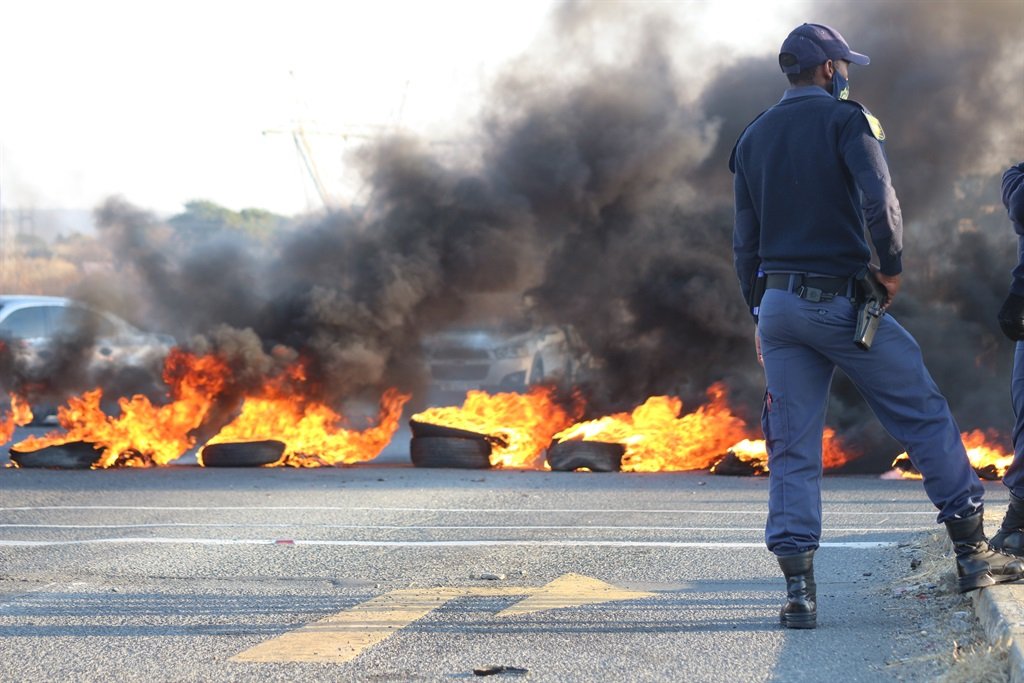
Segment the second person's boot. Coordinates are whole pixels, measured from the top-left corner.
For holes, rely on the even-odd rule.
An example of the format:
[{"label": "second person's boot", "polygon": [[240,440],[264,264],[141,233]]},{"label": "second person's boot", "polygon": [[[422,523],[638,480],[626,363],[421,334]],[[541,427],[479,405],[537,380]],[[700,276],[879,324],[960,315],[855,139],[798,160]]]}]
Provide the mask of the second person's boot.
[{"label": "second person's boot", "polygon": [[1018,580],[1024,577],[1024,561],[1012,556],[991,549],[983,532],[983,513],[979,512],[966,518],[947,520],[945,524],[955,552],[959,592],[963,593],[994,584]]},{"label": "second person's boot", "polygon": [[814,549],[800,554],[789,556],[778,556],[778,561],[787,582],[787,602],[780,611],[780,621],[786,628],[812,629],[816,627],[816,587],[813,569]]},{"label": "second person's boot", "polygon": [[991,540],[990,545],[993,549],[1020,557],[1024,555],[1024,500],[1010,493],[1010,502],[999,530]]}]

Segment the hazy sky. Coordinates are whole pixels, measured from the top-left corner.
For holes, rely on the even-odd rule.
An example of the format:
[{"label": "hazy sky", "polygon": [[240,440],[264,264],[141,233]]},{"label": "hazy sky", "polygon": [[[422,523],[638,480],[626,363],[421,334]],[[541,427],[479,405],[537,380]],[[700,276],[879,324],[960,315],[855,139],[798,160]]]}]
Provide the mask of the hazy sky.
[{"label": "hazy sky", "polygon": [[[486,83],[513,57],[528,52],[542,32],[554,3],[544,0],[332,1],[182,1],[174,2],[38,0],[4,3],[0,24],[0,198],[3,207],[92,208],[109,195],[118,194],[137,205],[165,213],[177,212],[188,199],[207,198],[232,208],[259,207],[291,215],[320,205],[289,132],[298,125],[321,132],[307,136],[326,185],[340,197],[351,190],[345,184],[342,153],[359,139],[339,136],[396,125],[430,138],[452,139],[477,110]],[[772,50],[792,24],[790,3],[692,0],[657,3],[708,25],[708,45],[726,42],[719,29],[728,25],[728,50]]]}]

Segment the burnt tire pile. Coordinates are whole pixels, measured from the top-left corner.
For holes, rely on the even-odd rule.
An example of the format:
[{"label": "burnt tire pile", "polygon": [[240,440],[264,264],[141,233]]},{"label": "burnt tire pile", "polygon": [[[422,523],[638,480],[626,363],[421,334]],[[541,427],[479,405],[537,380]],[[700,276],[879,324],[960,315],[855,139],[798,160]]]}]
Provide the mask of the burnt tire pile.
[{"label": "burnt tire pile", "polygon": [[[490,457],[494,443],[501,443],[497,437],[461,429],[411,420],[410,425],[413,435],[410,444],[410,453],[413,465],[419,467],[474,469],[486,469],[491,467]],[[558,443],[552,443],[547,452],[547,462],[553,471],[574,471],[584,469],[596,472],[607,472],[620,471],[625,448],[623,444],[603,442],[571,440]]]},{"label": "burnt tire pile", "polygon": [[410,455],[414,466],[428,468],[487,469],[491,466],[490,458],[492,447],[491,439],[486,435],[470,431],[411,420],[410,425],[413,435],[410,444]]}]

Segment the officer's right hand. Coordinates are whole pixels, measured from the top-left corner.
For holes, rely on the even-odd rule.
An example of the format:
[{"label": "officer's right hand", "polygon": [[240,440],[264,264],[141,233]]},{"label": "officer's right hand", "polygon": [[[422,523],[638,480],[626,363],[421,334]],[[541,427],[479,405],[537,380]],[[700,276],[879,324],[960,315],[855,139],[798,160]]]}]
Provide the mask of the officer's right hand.
[{"label": "officer's right hand", "polygon": [[1010,339],[1016,341],[1020,341],[1024,340],[1024,297],[1010,293],[1004,302],[997,316],[1000,327],[1005,335]]},{"label": "officer's right hand", "polygon": [[878,271],[875,271],[876,280],[886,289],[887,296],[883,306],[883,310],[887,308],[891,305],[897,294],[901,285],[901,274],[891,275],[885,275]]}]

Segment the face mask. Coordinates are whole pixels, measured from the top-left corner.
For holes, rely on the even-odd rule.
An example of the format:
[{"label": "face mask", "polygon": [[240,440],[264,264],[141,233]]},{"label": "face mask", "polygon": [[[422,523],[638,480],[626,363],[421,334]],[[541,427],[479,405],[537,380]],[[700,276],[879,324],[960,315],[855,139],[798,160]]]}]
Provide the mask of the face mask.
[{"label": "face mask", "polygon": [[833,76],[832,83],[832,95],[839,100],[845,100],[849,99],[850,90],[849,81],[836,69]]}]

